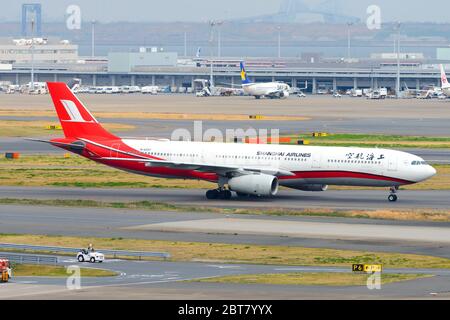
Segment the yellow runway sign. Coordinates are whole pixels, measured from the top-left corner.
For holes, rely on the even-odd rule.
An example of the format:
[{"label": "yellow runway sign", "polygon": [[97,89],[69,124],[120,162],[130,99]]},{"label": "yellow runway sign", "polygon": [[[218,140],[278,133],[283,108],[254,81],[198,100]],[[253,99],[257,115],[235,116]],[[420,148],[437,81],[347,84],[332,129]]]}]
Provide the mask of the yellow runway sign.
[{"label": "yellow runway sign", "polygon": [[352,269],[353,272],[364,272],[368,273],[377,272],[382,272],[382,265],[375,265],[357,264],[353,264]]}]

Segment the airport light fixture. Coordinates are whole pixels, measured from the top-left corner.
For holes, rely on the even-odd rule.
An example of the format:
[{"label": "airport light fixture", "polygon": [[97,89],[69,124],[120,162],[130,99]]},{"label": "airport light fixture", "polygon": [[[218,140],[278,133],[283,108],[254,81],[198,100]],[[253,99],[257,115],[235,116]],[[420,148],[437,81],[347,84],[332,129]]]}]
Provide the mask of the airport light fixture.
[{"label": "airport light fixture", "polygon": [[[224,24],[224,21],[222,20],[217,20],[219,21],[213,20],[212,19],[209,23],[210,27],[211,27],[210,32],[210,43],[211,47],[214,40],[214,28],[217,27],[218,33],[218,57],[221,57],[221,50],[222,46],[221,41],[221,31],[220,27]],[[212,55],[212,47],[211,49],[211,57]]]},{"label": "airport light fixture", "polygon": [[95,24],[98,23],[94,20],[92,20],[91,25],[91,56],[94,57],[95,57]]},{"label": "airport light fixture", "polygon": [[400,35],[401,23],[399,22],[398,21],[395,27],[397,31],[397,67],[396,86],[396,94],[397,98],[400,98],[400,54]]},{"label": "airport light fixture", "polygon": [[185,30],[184,35],[184,57],[187,57],[187,33]]},{"label": "airport light fixture", "polygon": [[352,22],[348,22],[347,25],[347,58],[348,62],[350,62],[351,56],[351,25],[352,27],[354,23]]},{"label": "airport light fixture", "polygon": [[34,30],[35,22],[33,18],[31,21],[31,84],[30,82],[31,88],[29,89],[34,90]]},{"label": "airport light fixture", "polygon": [[281,58],[281,26],[279,26],[277,27],[278,31],[278,58]]},{"label": "airport light fixture", "polygon": [[222,54],[221,52],[222,50],[222,36],[221,31],[222,33],[221,27],[224,23],[224,21],[217,21],[216,23],[218,31],[218,57],[220,58]]}]

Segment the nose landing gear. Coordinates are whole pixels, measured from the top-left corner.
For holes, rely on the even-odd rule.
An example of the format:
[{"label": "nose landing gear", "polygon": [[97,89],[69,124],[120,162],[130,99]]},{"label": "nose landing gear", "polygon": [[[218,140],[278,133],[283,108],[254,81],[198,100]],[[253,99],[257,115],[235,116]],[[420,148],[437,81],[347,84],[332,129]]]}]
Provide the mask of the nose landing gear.
[{"label": "nose landing gear", "polygon": [[397,202],[398,198],[397,194],[398,188],[399,187],[391,187],[390,190],[390,195],[388,197],[389,202]]}]

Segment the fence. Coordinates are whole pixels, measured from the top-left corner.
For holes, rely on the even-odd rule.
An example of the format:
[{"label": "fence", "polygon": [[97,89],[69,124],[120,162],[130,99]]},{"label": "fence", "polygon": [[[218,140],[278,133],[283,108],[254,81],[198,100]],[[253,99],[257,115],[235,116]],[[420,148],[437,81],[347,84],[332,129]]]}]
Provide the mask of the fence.
[{"label": "fence", "polygon": [[[19,250],[25,250],[46,252],[63,253],[71,253],[75,254],[81,250],[77,248],[54,247],[52,246],[44,246],[26,245],[20,244],[0,243],[0,249]],[[120,250],[105,250],[97,250],[99,251],[107,256],[114,257],[132,257],[141,259],[145,257],[149,257],[166,259],[170,258],[170,254],[165,252],[126,251]]]}]

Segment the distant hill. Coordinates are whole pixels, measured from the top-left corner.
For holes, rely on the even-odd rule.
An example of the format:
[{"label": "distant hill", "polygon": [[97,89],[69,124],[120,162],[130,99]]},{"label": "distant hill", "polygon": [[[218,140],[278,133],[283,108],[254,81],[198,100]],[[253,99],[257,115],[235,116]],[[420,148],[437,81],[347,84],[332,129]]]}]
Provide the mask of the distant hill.
[{"label": "distant hill", "polygon": [[[205,23],[149,23],[115,22],[117,23],[96,24],[96,43],[101,44],[130,45],[181,45],[184,40],[184,33],[187,32],[189,42],[204,46],[208,45],[210,37],[210,26]],[[244,45],[248,43],[255,45],[277,41],[278,35],[278,27],[281,27],[282,38],[285,43],[325,41],[347,41],[347,24],[334,24],[316,23],[304,24],[290,23],[284,24],[263,22],[265,23],[226,22],[221,28],[223,41],[229,43],[236,43]],[[450,41],[450,24],[416,23],[407,23],[402,26],[402,37],[405,41],[443,43]],[[67,39],[79,44],[89,44],[91,40],[91,23],[84,22],[81,30],[71,31],[66,28],[64,23],[45,23],[42,28],[44,36]],[[394,33],[392,25],[384,25],[380,31],[369,31],[362,23],[351,26],[352,40],[357,41],[391,41]],[[0,37],[20,38],[20,23],[0,23]],[[214,42],[218,38],[214,37]]]}]

